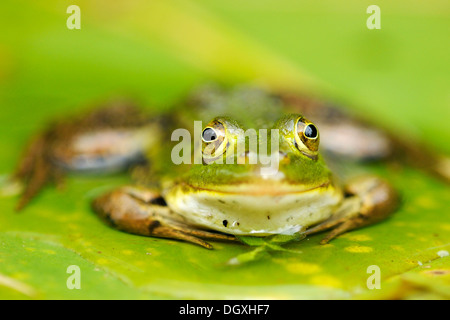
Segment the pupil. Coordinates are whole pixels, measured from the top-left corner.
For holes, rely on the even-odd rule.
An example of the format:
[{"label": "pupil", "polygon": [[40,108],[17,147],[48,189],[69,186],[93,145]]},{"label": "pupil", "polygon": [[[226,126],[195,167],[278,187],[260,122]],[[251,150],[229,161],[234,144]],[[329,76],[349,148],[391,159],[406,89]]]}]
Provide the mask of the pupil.
[{"label": "pupil", "polygon": [[203,131],[203,139],[207,142],[213,141],[217,139],[217,136],[215,132],[212,128],[208,128]]},{"label": "pupil", "polygon": [[305,128],[305,129],[304,133],[306,137],[311,138],[316,138],[317,136],[317,129],[314,125],[310,124]]}]

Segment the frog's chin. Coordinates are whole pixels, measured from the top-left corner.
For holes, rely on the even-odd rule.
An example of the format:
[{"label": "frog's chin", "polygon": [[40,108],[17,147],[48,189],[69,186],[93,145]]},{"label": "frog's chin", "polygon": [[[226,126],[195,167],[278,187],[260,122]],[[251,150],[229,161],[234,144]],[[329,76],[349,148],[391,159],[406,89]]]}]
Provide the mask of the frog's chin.
[{"label": "frog's chin", "polygon": [[292,234],[328,218],[342,199],[342,192],[334,187],[330,182],[322,185],[307,188],[299,186],[295,188],[286,186],[282,188],[243,185],[238,188],[227,188],[215,189],[193,188],[189,189],[177,187],[171,190],[166,196],[166,201],[172,210],[184,216],[190,223],[194,225],[227,233],[239,235],[265,236],[272,234]]}]

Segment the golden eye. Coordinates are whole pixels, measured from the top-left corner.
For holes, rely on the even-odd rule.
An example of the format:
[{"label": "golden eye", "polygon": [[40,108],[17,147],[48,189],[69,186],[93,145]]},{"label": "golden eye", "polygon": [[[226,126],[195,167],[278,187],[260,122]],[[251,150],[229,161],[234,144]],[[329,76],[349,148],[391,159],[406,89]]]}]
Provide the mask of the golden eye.
[{"label": "golden eye", "polygon": [[214,161],[217,159],[225,152],[227,144],[226,130],[224,125],[218,120],[214,120],[206,126],[202,132],[202,149],[203,159],[205,163],[209,163]]},{"label": "golden eye", "polygon": [[298,117],[295,127],[295,144],[298,149],[304,154],[312,158],[317,158],[319,143],[320,141],[319,132],[316,126],[312,122],[302,117]]}]

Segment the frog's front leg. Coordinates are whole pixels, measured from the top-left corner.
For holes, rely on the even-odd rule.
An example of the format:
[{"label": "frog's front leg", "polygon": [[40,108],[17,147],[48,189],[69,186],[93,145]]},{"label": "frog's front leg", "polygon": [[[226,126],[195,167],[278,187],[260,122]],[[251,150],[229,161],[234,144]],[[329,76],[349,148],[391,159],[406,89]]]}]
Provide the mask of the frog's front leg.
[{"label": "frog's front leg", "polygon": [[396,208],[399,202],[399,198],[397,193],[390,184],[376,176],[363,176],[352,180],[345,186],[345,190],[346,197],[335,213],[327,220],[314,227],[310,228],[305,232],[307,235],[317,233],[326,230],[333,229],[321,240],[320,244],[325,244],[339,235],[351,230],[373,224],[386,219]]},{"label": "frog's front leg", "polygon": [[213,249],[212,245],[201,239],[222,240],[237,240],[233,236],[196,229],[188,224],[184,217],[172,211],[165,203],[164,199],[156,192],[143,188],[127,186],[113,191],[98,198],[93,201],[93,209],[103,220],[120,230],[131,233],[146,236],[168,238],[182,240],[196,244],[208,249]]}]

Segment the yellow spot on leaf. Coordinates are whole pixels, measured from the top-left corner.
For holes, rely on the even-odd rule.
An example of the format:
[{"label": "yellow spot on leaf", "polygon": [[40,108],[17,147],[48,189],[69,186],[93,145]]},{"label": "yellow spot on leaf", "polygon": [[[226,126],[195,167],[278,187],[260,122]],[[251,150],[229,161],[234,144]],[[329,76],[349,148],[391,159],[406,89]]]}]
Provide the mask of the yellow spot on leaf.
[{"label": "yellow spot on leaf", "polygon": [[36,250],[36,249],[32,247],[26,247],[25,250],[31,252],[37,251]]},{"label": "yellow spot on leaf", "polygon": [[122,250],[121,253],[125,255],[132,255],[134,252],[131,250]]},{"label": "yellow spot on leaf", "polygon": [[109,262],[107,259],[101,258],[97,260],[97,263],[102,265],[110,263]]},{"label": "yellow spot on leaf", "polygon": [[317,272],[321,271],[321,267],[319,265],[305,262],[291,262],[293,263],[288,263],[284,265],[287,270],[292,273],[299,274],[304,274],[304,275],[317,273]]},{"label": "yellow spot on leaf", "polygon": [[373,250],[373,248],[365,246],[350,246],[345,248],[346,251],[354,253],[365,253],[372,252]]},{"label": "yellow spot on leaf", "polygon": [[311,283],[316,285],[332,287],[336,288],[341,286],[342,285],[340,280],[332,276],[328,275],[318,275],[311,278]]},{"label": "yellow spot on leaf", "polygon": [[425,209],[433,209],[438,207],[438,205],[436,202],[432,197],[428,196],[421,196],[416,200],[416,204],[421,207]]},{"label": "yellow spot on leaf", "polygon": [[11,278],[13,278],[20,281],[21,280],[25,280],[30,278],[30,274],[21,272],[18,272],[11,274]]}]

